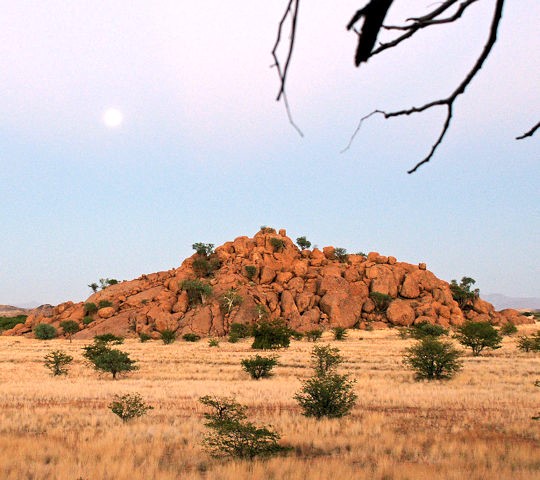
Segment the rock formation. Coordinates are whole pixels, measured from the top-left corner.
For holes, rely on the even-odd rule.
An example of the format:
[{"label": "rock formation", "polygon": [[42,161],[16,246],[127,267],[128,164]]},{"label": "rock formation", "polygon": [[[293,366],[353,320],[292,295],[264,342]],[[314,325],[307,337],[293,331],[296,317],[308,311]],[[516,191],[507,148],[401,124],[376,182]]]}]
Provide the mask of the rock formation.
[{"label": "rock formation", "polygon": [[[349,328],[383,328],[389,326],[407,326],[424,321],[445,326],[459,326],[466,320],[488,321],[495,325],[529,323],[533,321],[514,310],[496,311],[490,303],[478,298],[463,312],[453,297],[448,283],[437,278],[424,264],[414,265],[397,261],[394,257],[372,252],[367,256],[350,254],[347,258],[336,255],[334,247],[306,250],[298,249],[284,231],[264,228],[252,238],[242,236],[217,248],[209,255],[195,254],[185,260],[179,268],[146,275],[110,286],[93,294],[83,303],[66,302],[54,307],[32,311],[24,324],[18,325],[3,335],[31,334],[33,327],[41,322],[58,326],[62,320],[76,320],[82,329],[73,338],[89,338],[105,332],[128,336],[144,332],[157,338],[162,330],[173,330],[180,334],[191,333],[220,336],[226,334],[232,322],[253,323],[265,310],[271,318],[282,317],[294,329],[301,331],[338,326]],[[211,292],[190,297],[185,281],[195,279],[211,287]],[[242,297],[242,302],[224,308],[222,298],[231,289]],[[377,294],[391,301],[387,307],[377,303]],[[95,312],[90,312],[89,304],[99,307]]]}]

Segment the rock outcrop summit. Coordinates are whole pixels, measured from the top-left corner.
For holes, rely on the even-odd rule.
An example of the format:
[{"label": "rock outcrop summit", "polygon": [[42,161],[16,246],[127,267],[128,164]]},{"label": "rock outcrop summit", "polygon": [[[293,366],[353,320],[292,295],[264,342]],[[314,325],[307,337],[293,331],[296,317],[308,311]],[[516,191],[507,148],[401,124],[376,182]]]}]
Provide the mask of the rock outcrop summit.
[{"label": "rock outcrop summit", "polygon": [[[32,310],[25,323],[5,332],[4,335],[31,335],[36,324],[47,323],[57,326],[64,320],[73,320],[79,323],[81,329],[73,338],[88,338],[107,332],[127,336],[144,332],[158,338],[160,330],[175,330],[178,334],[193,333],[201,335],[226,335],[232,322],[253,323],[262,315],[283,318],[294,329],[301,331],[339,326],[349,328],[383,328],[389,326],[407,326],[424,321],[445,326],[459,326],[466,320],[488,321],[495,325],[529,323],[533,321],[514,310],[495,311],[493,305],[477,297],[463,311],[453,297],[449,283],[439,279],[422,263],[415,265],[397,261],[393,256],[383,256],[378,253],[338,255],[334,247],[299,249],[283,230],[263,228],[252,238],[243,236],[207,252],[197,253],[186,259],[179,268],[140,276],[136,279],[111,285],[93,294],[83,303],[68,302],[52,307]],[[383,307],[377,302],[377,295],[392,301]],[[225,294],[237,299],[228,303],[224,300]]]}]

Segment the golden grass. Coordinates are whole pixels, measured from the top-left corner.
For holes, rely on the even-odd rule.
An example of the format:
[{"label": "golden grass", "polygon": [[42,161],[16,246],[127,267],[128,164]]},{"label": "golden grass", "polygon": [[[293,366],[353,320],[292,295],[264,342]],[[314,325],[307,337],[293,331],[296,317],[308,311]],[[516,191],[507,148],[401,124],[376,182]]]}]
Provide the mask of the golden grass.
[{"label": "golden grass", "polygon": [[[293,341],[290,349],[278,352],[280,364],[273,379],[254,381],[240,369],[240,360],[254,354],[248,341],[232,344],[222,341],[219,348],[210,348],[206,342],[165,345],[157,342],[140,343],[129,339],[122,348],[138,361],[141,369],[117,382],[88,368],[81,355],[81,347],[88,342],[59,340],[43,341],[0,336],[0,476],[1,480],[44,479],[74,480],[263,479],[319,480],[328,479],[524,479],[540,478],[540,422],[530,418],[540,412],[540,388],[534,388],[534,381],[540,378],[540,356],[517,352],[514,338],[505,338],[503,348],[478,358],[466,354],[464,370],[449,382],[414,382],[413,374],[401,365],[402,351],[414,341],[400,339],[394,330],[366,332],[352,331],[345,342],[333,342],[347,359],[344,369],[357,379],[358,402],[351,416],[342,419],[317,421],[303,417],[293,399],[302,379],[310,376],[309,357],[313,343]],[[208,394],[235,395],[238,401],[249,406],[248,416],[256,423],[272,425],[282,436],[282,441],[295,447],[288,456],[253,462],[211,459],[201,448],[200,441],[205,429],[198,397]],[[155,408],[145,416],[125,425],[106,407],[115,394],[138,392]],[[53,378],[43,366],[43,355],[58,347],[76,358],[67,377]],[[535,331],[536,326],[522,326],[519,334]]]}]

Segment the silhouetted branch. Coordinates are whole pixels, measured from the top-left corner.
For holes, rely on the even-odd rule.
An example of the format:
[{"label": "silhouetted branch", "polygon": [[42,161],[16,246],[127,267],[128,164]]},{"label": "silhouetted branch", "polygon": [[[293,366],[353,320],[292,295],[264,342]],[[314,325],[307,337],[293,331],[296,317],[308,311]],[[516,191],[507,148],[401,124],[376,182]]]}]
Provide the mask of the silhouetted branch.
[{"label": "silhouetted branch", "polygon": [[540,122],[539,122],[528,131],[521,135],[517,137],[516,136],[516,140],[520,140],[528,137],[532,137],[535,133],[540,127]]},{"label": "silhouetted branch", "polygon": [[[296,29],[298,14],[300,0],[289,0],[284,13],[279,23],[275,44],[271,52],[275,62],[273,66],[276,67],[280,81],[280,86],[276,100],[279,101],[283,96],[283,99],[289,121],[299,134],[303,137],[303,133],[295,123],[292,118],[292,117],[285,90],[287,74],[288,72],[293,51],[296,34]],[[289,38],[289,43],[287,51],[286,58],[284,65],[282,66],[277,55],[277,50],[280,44],[284,26],[289,14],[291,17],[291,24]]]},{"label": "silhouetted branch", "polygon": [[[386,119],[401,116],[407,116],[416,113],[420,113],[437,106],[446,106],[447,112],[446,118],[441,132],[439,136],[426,157],[416,164],[408,173],[413,173],[422,165],[430,161],[442,141],[450,126],[452,118],[454,103],[458,96],[464,93],[466,89],[483,65],[490,53],[496,41],[498,28],[502,15],[502,11],[505,0],[497,0],[495,7],[488,38],[480,55],[475,63],[464,79],[452,93],[446,98],[434,100],[418,107],[388,112],[380,110],[376,110],[367,116],[363,117],[359,125],[351,138],[347,148],[350,146],[360,128],[362,121],[368,118],[375,113],[381,113]],[[439,7],[439,11],[444,7],[448,8],[451,4],[456,2],[452,0],[449,0]],[[464,9],[477,0],[467,0],[460,5]],[[428,15],[422,19],[428,18],[428,21],[432,21],[433,17]]]}]

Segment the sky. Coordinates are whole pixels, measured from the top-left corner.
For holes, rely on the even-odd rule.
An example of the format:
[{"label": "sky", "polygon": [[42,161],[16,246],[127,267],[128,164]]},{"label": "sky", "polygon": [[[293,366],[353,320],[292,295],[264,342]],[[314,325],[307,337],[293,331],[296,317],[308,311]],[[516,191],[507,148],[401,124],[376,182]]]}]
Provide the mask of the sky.
[{"label": "sky", "polygon": [[[178,267],[197,241],[219,245],[242,235],[253,236],[262,224],[285,229],[291,238],[306,236],[316,246],[335,245],[352,253],[376,251],[415,264],[422,261],[442,280],[471,276],[482,293],[501,293],[511,296],[540,296],[540,134],[525,140],[513,140],[540,120],[540,38],[537,33],[540,5],[537,0],[507,0],[495,50],[464,95],[456,101],[453,124],[432,161],[411,176],[406,173],[430,149],[445,119],[442,109],[392,121],[374,117],[364,123],[348,152],[341,153],[361,117],[375,109],[400,109],[448,95],[471,67],[485,42],[494,1],[482,0],[471,6],[460,23],[429,29],[398,49],[385,52],[357,70],[353,65],[356,35],[344,29],[360,2],[316,0],[301,3],[296,45],[287,84],[288,99],[294,119],[305,135],[302,139],[289,123],[282,103],[275,101],[279,83],[270,54],[285,1],[185,2],[171,1],[0,0],[0,223],[0,303],[20,306],[85,300],[91,292],[87,285],[101,278],[132,279],[139,275]],[[393,23],[428,12],[430,1],[398,0],[390,13]],[[120,127],[106,127],[102,114],[113,107],[124,115]]]}]

